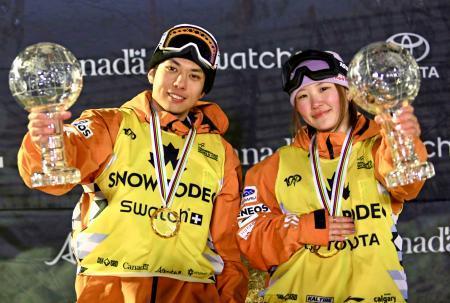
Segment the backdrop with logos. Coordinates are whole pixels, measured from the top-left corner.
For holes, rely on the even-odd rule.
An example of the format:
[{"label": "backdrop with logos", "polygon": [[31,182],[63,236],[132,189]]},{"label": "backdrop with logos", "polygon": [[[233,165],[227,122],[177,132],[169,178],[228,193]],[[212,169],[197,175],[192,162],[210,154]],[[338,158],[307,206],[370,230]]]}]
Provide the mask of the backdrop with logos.
[{"label": "backdrop with logos", "polygon": [[69,247],[71,213],[80,193],[79,188],[63,196],[50,196],[25,187],[18,174],[16,161],[18,149],[26,129],[27,113],[15,102],[8,88],[8,75],[11,64],[16,55],[28,45],[45,41],[58,43],[70,49],[83,64],[84,88],[72,111],[76,118],[84,109],[119,106],[149,86],[146,76],[146,62],[164,30],[177,23],[192,23],[205,27],[216,35],[221,49],[221,58],[214,88],[204,99],[219,102],[231,121],[227,137],[240,157],[244,171],[271,154],[279,147],[290,142],[292,109],[287,96],[281,89],[280,67],[290,54],[301,49],[326,49],[338,51],[347,63],[360,48],[374,41],[392,41],[408,49],[418,61],[422,80],[419,95],[413,103],[422,126],[422,137],[428,149],[429,159],[435,166],[436,176],[427,182],[418,198],[407,203],[399,221],[399,231],[403,235],[404,263],[408,276],[410,302],[449,302],[450,256],[450,125],[448,117],[450,108],[450,2],[443,0],[430,1],[310,0],[257,1],[253,0],[207,1],[174,1],[48,0],[44,1],[0,0],[0,138],[0,216],[0,302],[74,302],[73,284],[75,272],[74,260]]}]

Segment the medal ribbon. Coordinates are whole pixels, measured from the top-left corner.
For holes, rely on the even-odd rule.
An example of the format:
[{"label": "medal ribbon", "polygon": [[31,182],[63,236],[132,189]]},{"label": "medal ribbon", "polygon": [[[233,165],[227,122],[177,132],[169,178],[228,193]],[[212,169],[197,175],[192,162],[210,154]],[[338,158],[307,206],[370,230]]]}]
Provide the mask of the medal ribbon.
[{"label": "medal ribbon", "polygon": [[347,132],[341,151],[340,159],[336,168],[335,179],[333,183],[332,194],[331,201],[329,198],[326,190],[326,186],[324,181],[320,163],[318,150],[316,142],[316,134],[312,137],[309,148],[311,169],[313,173],[315,189],[318,198],[324,209],[326,209],[331,216],[335,216],[336,214],[340,213],[342,196],[347,170],[347,168],[352,147],[352,136],[351,138],[352,128],[350,128]]},{"label": "medal ribbon", "polygon": [[160,194],[164,209],[165,208],[170,208],[173,202],[174,197],[179,184],[187,162],[188,156],[191,150],[196,134],[196,129],[192,126],[185,141],[181,156],[173,173],[169,184],[167,184],[167,176],[165,164],[165,160],[161,134],[160,122],[159,117],[152,104],[151,106],[150,125],[150,134],[152,142],[152,150],[155,167],[157,181]]}]

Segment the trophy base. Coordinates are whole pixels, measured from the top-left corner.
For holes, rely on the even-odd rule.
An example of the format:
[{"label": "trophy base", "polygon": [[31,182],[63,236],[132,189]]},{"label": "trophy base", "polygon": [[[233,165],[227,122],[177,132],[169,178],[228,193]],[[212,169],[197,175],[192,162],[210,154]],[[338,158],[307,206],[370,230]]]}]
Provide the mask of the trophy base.
[{"label": "trophy base", "polygon": [[386,175],[385,179],[386,183],[389,188],[410,184],[419,181],[431,178],[435,175],[435,172],[433,164],[428,162],[425,162],[418,165],[410,167],[405,167],[392,171]]},{"label": "trophy base", "polygon": [[68,167],[53,169],[46,173],[38,172],[34,173],[31,177],[32,187],[53,186],[58,185],[79,183],[81,179],[80,171],[76,168]]}]

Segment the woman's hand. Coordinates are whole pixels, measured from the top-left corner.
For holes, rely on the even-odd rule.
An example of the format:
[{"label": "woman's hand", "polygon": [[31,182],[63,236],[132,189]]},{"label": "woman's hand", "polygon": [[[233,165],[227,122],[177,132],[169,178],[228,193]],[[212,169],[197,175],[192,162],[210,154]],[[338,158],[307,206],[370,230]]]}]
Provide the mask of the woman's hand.
[{"label": "woman's hand", "polygon": [[[412,138],[416,138],[420,137],[421,133],[421,129],[417,118],[414,114],[414,108],[410,105],[405,105],[396,112],[395,116],[392,120],[395,124],[395,129],[399,131],[403,134],[407,136]],[[375,120],[380,126],[383,122],[383,118],[378,115],[375,118]]]},{"label": "woman's hand", "polygon": [[329,220],[329,241],[344,241],[348,238],[346,237],[355,233],[355,227],[353,219],[350,217],[337,216],[331,217],[330,215]]}]

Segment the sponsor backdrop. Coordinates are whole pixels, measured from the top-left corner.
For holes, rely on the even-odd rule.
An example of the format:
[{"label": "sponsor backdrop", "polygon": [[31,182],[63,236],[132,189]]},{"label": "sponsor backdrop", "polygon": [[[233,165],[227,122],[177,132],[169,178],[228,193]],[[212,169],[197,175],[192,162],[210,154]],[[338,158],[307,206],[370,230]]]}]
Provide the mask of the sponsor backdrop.
[{"label": "sponsor backdrop", "polygon": [[[375,41],[389,40],[408,48],[420,64],[422,86],[414,105],[422,126],[423,139],[426,143],[430,160],[436,167],[436,177],[427,182],[419,198],[407,204],[399,222],[399,229],[404,238],[404,259],[410,287],[410,302],[448,302],[450,295],[448,284],[450,277],[450,199],[450,125],[448,117],[450,110],[450,4],[447,0],[424,1],[420,0],[378,1],[368,0],[316,1],[312,0],[254,1],[205,1],[157,1],[129,0],[125,1],[55,0],[37,1],[15,0],[0,0],[0,103],[0,219],[0,302],[73,302],[74,260],[68,245],[72,209],[78,199],[80,188],[64,196],[55,197],[25,188],[18,174],[16,160],[17,151],[26,129],[27,113],[13,100],[8,88],[8,74],[13,58],[25,47],[36,42],[49,41],[59,43],[70,49],[82,63],[84,75],[84,89],[72,111],[76,117],[85,109],[118,106],[149,86],[146,79],[146,62],[164,30],[177,23],[194,23],[205,27],[215,34],[221,47],[222,55],[215,87],[206,98],[218,102],[229,116],[231,123],[227,137],[234,145],[243,165],[244,171],[270,154],[280,146],[289,142],[291,111],[287,96],[280,89],[280,67],[289,55],[299,49],[314,48],[336,50],[348,63],[359,48]],[[365,302],[392,302],[390,294],[381,294],[376,298],[367,298]]]}]

